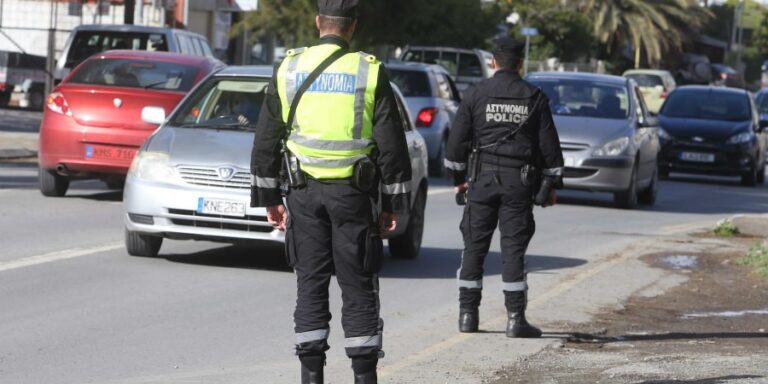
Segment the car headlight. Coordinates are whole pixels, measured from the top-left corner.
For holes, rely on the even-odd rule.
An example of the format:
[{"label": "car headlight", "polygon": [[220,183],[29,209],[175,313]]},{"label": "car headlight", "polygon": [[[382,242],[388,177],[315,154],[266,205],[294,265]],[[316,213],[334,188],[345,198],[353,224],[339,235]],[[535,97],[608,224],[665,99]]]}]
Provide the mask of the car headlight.
[{"label": "car headlight", "polygon": [[752,141],[755,135],[751,132],[744,132],[735,135],[729,138],[726,143],[729,144],[738,144],[747,143]]},{"label": "car headlight", "polygon": [[666,131],[662,128],[659,128],[658,131],[658,137],[664,140],[673,140],[673,137]]},{"label": "car headlight", "polygon": [[158,181],[172,181],[176,176],[176,170],[171,166],[169,154],[157,152],[140,151],[135,157],[129,170],[129,174],[134,177],[147,180]]},{"label": "car headlight", "polygon": [[619,156],[625,152],[629,145],[629,137],[623,137],[618,139],[611,141],[607,143],[601,148],[595,151],[594,154],[596,156]]}]

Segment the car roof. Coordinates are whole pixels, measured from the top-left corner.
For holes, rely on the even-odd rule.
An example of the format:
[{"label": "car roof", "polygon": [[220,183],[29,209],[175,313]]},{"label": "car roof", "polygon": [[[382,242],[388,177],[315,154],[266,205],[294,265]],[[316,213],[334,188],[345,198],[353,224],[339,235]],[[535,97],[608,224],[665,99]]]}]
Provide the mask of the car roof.
[{"label": "car roof", "polygon": [[272,66],[262,65],[258,66],[229,66],[216,73],[216,76],[228,76],[251,77],[273,77],[274,68]]},{"label": "car roof", "polygon": [[164,33],[172,31],[178,31],[192,33],[188,31],[171,28],[139,25],[117,24],[85,24],[74,27],[73,31],[109,31],[132,32]]},{"label": "car roof", "polygon": [[[418,50],[441,51],[456,52],[465,53],[475,53],[475,50],[471,49],[440,46],[408,46],[405,50]],[[482,50],[477,49],[477,51],[486,52]]]},{"label": "car roof", "polygon": [[701,85],[687,85],[676,88],[675,92],[686,91],[716,92],[721,93],[740,94],[744,95],[749,93],[746,90],[742,89],[726,87],[722,87]]},{"label": "car roof", "polygon": [[391,61],[387,63],[386,62],[385,67],[389,69],[404,70],[410,70],[421,71],[425,72],[430,71],[447,74],[450,74],[443,66],[436,64],[429,64],[416,62],[400,61]]},{"label": "car roof", "polygon": [[170,62],[187,65],[198,66],[207,62],[214,64],[220,63],[217,59],[203,56],[196,56],[171,52],[160,52],[133,50],[112,50],[93,55],[88,59],[133,59],[152,60]]},{"label": "car roof", "polygon": [[670,72],[666,70],[646,69],[632,69],[624,72],[623,76],[631,75],[636,74],[641,74],[656,75],[663,76],[667,75],[671,76]]},{"label": "car roof", "polygon": [[535,72],[526,76],[526,80],[545,79],[554,79],[575,80],[592,81],[613,84],[625,86],[627,83],[627,79],[623,77],[619,76],[599,74],[578,72]]}]

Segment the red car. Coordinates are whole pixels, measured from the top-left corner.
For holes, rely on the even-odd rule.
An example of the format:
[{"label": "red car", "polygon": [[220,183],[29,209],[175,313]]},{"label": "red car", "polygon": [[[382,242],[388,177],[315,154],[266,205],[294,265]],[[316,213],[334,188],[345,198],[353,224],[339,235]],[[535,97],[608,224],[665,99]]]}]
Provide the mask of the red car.
[{"label": "red car", "polygon": [[39,186],[43,195],[60,197],[66,193],[71,179],[102,179],[112,188],[121,187],[136,151],[159,125],[146,123],[146,114],[157,116],[161,107],[167,116],[189,91],[210,73],[223,67],[223,63],[211,58],[190,56],[172,53],[133,51],[109,51],[91,57],[76,68],[48,97],[40,130],[39,171]]}]

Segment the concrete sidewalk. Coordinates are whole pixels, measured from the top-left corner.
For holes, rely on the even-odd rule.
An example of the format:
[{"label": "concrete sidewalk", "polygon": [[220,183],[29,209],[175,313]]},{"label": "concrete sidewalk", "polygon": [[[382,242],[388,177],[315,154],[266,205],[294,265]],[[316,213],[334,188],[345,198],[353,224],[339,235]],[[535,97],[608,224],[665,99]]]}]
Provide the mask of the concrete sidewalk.
[{"label": "concrete sidewalk", "polygon": [[39,149],[38,133],[26,132],[0,132],[0,160],[18,159],[25,158],[32,158],[36,157]]}]

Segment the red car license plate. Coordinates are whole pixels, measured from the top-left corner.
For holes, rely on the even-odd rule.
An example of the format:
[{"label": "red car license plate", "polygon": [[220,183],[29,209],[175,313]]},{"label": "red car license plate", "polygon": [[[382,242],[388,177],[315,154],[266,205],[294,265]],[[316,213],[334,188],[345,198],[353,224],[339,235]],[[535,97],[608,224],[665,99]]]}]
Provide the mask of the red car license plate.
[{"label": "red car license plate", "polygon": [[88,145],[87,144],[85,156],[88,159],[95,159],[118,160],[131,161],[134,157],[137,151],[136,149],[104,146]]}]

